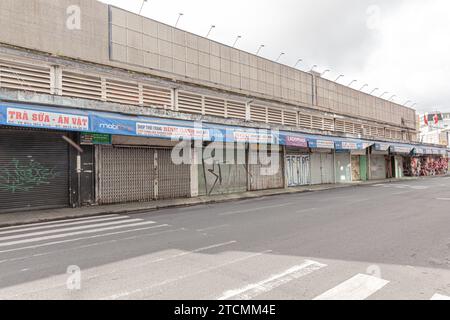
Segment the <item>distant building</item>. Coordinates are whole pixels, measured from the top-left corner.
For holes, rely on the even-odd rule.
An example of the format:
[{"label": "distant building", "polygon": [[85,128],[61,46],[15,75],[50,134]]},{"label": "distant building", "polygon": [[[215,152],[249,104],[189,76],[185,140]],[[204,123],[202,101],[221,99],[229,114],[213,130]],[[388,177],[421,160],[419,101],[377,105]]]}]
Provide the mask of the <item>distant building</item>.
[{"label": "distant building", "polygon": [[419,116],[419,121],[418,121],[420,133],[420,142],[446,146],[450,147],[450,113],[435,112],[435,113],[424,114]]}]

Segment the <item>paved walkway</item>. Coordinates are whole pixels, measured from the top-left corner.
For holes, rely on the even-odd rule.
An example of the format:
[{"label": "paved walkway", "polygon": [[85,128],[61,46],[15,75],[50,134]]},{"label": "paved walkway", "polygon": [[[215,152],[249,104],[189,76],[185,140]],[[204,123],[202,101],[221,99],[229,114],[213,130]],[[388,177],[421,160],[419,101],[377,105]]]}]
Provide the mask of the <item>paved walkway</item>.
[{"label": "paved walkway", "polygon": [[347,184],[338,184],[297,187],[285,189],[254,191],[237,194],[219,195],[167,200],[159,200],[150,202],[109,205],[78,208],[67,208],[14,213],[0,214],[0,227],[3,227],[42,222],[93,216],[111,214],[128,214],[152,211],[164,208],[190,206],[208,203],[215,203],[255,198],[285,194],[309,192],[319,191],[363,185],[410,180],[416,180],[422,178],[408,178],[399,179],[377,180]]}]

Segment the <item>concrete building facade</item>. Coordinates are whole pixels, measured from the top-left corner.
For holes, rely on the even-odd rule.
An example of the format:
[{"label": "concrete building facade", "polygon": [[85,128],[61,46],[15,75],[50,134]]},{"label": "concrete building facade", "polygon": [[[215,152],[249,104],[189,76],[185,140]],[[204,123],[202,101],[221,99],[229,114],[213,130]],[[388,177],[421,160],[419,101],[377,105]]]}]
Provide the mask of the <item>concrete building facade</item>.
[{"label": "concrete building facade", "polygon": [[[304,72],[251,54],[94,0],[35,0],[2,0],[0,4],[2,27],[0,31],[0,138],[2,171],[0,175],[0,211],[145,201],[317,184],[338,183],[403,176],[412,158],[427,155],[440,159],[447,157],[447,149],[437,146],[419,144],[415,110],[355,90],[322,78],[317,74]],[[174,137],[189,144],[181,155],[191,161],[176,164],[172,155],[179,144]],[[276,169],[270,168],[269,162],[277,162]],[[261,157],[264,152],[270,161]]]}]

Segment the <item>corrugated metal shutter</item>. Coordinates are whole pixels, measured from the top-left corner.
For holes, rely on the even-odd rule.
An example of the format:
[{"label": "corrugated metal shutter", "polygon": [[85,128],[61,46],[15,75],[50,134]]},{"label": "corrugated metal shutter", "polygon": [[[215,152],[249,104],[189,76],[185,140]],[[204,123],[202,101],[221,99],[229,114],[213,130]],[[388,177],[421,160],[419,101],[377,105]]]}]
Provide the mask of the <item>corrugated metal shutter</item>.
[{"label": "corrugated metal shutter", "polygon": [[190,165],[188,164],[175,165],[171,158],[171,149],[158,149],[154,151],[157,153],[158,193],[158,199],[169,199],[189,197],[191,192]]},{"label": "corrugated metal shutter", "polygon": [[254,191],[259,190],[263,190],[283,188],[284,187],[283,170],[283,154],[279,151],[279,164],[277,168],[273,168],[277,171],[270,175],[263,174],[263,169],[268,169],[270,166],[264,166],[260,163],[256,164],[249,164],[250,190]]},{"label": "corrugated metal shutter", "polygon": [[312,184],[330,184],[334,183],[334,171],[333,154],[329,153],[312,153],[311,156],[311,168]]},{"label": "corrugated metal shutter", "polygon": [[288,186],[290,187],[308,185],[310,184],[310,155],[287,155],[286,158],[286,174],[288,182]]},{"label": "corrugated metal shutter", "polygon": [[99,204],[106,204],[150,201],[154,199],[154,182],[155,178],[154,157],[154,150],[149,148],[137,148],[102,146],[98,146],[97,150],[98,190],[98,200]]},{"label": "corrugated metal shutter", "polygon": [[336,153],[336,172],[337,182],[341,183],[350,182],[351,182],[352,177],[351,168],[351,158],[350,153],[346,152],[344,153]]},{"label": "corrugated metal shutter", "polygon": [[65,207],[69,206],[69,155],[68,144],[60,137],[65,133],[56,133],[44,131],[18,130],[0,129],[0,212],[37,209]]},{"label": "corrugated metal shutter", "polygon": [[386,163],[385,156],[383,155],[372,155],[374,154],[370,155],[370,161],[371,179],[377,180],[386,179]]},{"label": "corrugated metal shutter", "polygon": [[174,165],[171,159],[171,149],[157,149],[145,147],[122,147],[100,146],[97,148],[98,178],[98,204],[128,203],[126,202],[146,202],[158,199],[169,199],[186,197],[190,197],[190,165]]}]

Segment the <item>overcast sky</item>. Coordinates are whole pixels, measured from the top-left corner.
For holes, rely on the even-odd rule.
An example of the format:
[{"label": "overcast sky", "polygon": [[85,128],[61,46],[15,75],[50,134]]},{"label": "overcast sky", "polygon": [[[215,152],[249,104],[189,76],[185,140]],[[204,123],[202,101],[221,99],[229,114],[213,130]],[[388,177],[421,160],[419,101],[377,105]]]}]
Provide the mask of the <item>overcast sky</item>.
[{"label": "overcast sky", "polygon": [[[395,102],[403,104],[409,99],[417,103],[417,111],[450,111],[450,83],[448,76],[450,69],[450,1],[445,0],[262,0],[149,0],[144,6],[142,15],[173,25],[177,20],[179,12],[184,14],[178,24],[179,28],[204,36],[212,24],[216,25],[210,38],[223,43],[232,45],[237,35],[243,36],[236,46],[240,49],[255,53],[261,43],[267,46],[260,52],[265,58],[276,59],[282,51],[286,53],[279,62],[293,66],[300,57],[305,62],[298,66],[304,70],[310,70],[312,65],[318,65],[318,71],[333,70],[324,77],[334,80],[342,73],[346,76],[339,81],[347,85],[355,78],[359,81],[353,86],[358,89],[367,83],[369,87],[364,90],[369,92],[378,87],[378,96],[388,90],[387,99],[396,94]],[[133,12],[139,12],[143,0],[101,0]]]}]

